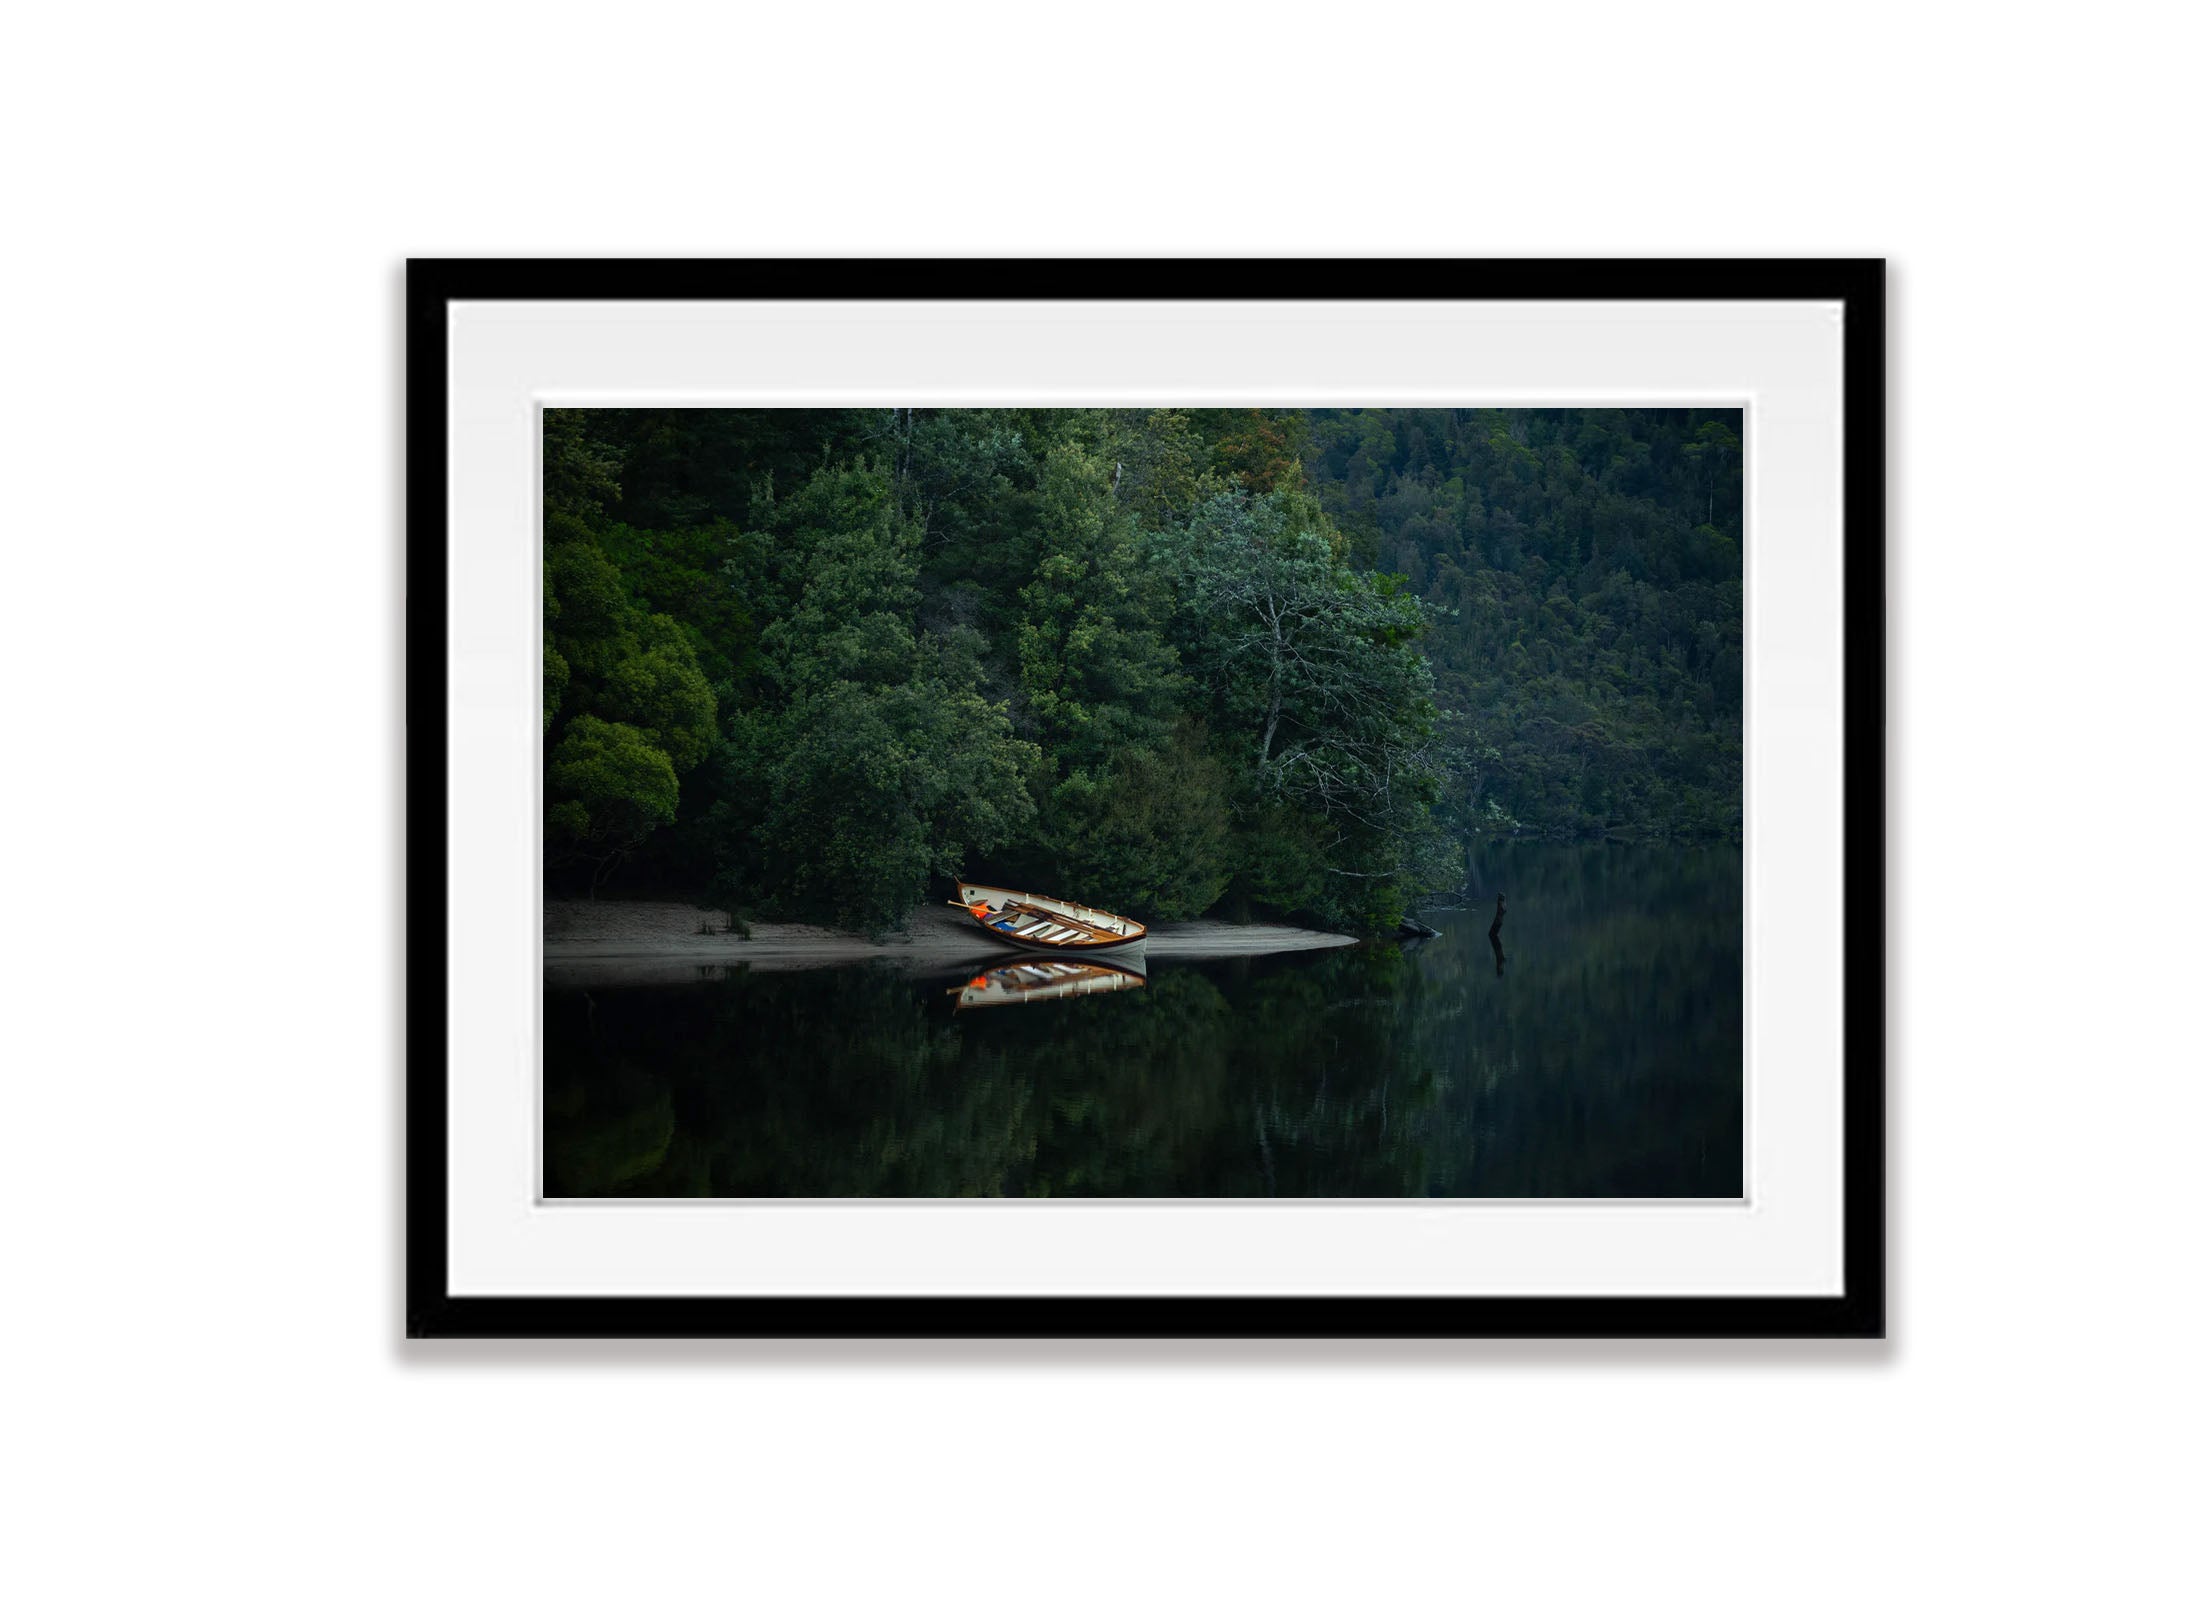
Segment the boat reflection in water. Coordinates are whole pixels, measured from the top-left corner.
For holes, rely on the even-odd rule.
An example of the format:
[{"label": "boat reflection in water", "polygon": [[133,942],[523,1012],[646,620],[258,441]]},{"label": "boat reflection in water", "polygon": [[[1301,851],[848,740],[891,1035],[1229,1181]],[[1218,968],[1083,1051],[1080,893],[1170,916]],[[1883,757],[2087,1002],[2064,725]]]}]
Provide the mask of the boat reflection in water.
[{"label": "boat reflection in water", "polygon": [[1145,987],[1146,980],[1142,973],[1119,966],[1096,963],[1038,959],[998,964],[985,969],[951,991],[957,1011],[1089,996]]}]

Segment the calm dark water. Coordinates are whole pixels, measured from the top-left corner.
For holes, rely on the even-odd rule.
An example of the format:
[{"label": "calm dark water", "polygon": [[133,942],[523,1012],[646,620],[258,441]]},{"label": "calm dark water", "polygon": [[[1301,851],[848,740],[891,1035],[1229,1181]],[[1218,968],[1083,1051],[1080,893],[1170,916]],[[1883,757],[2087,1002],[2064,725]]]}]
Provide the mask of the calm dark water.
[{"label": "calm dark water", "polygon": [[1181,965],[1150,962],[1145,988],[960,1013],[947,993],[964,975],[905,976],[878,965],[734,975],[690,984],[551,990],[546,1001],[546,1171],[551,1196],[1601,1197],[1737,1195],[1741,1186],[1741,874],[1738,848],[1514,844],[1475,851],[1477,893],[1508,895],[1501,968],[1484,909],[1431,916],[1445,937],[1419,943]]}]

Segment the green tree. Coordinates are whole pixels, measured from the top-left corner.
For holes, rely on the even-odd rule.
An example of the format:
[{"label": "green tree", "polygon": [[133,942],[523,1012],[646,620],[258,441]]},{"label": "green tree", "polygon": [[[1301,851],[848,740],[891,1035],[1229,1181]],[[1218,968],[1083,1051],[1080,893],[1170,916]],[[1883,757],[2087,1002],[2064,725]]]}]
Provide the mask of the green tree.
[{"label": "green tree", "polygon": [[1150,745],[1166,734],[1186,684],[1161,627],[1169,601],[1166,588],[1145,559],[1135,520],[1110,494],[1106,468],[1073,443],[1049,456],[1038,488],[1035,529],[1042,554],[1032,581],[1023,587],[1017,640],[1027,715],[1069,767],[1089,767],[1110,750],[1127,745]]},{"label": "green tree", "polygon": [[[1217,725],[1236,731],[1247,759],[1249,798],[1271,833],[1286,834],[1319,856],[1324,873],[1368,885],[1404,877],[1412,840],[1425,830],[1439,778],[1429,666],[1414,644],[1424,626],[1423,610],[1397,577],[1352,570],[1341,553],[1342,540],[1305,495],[1286,490],[1259,497],[1233,491],[1208,501],[1166,548],[1176,585],[1184,655],[1212,696]],[[1400,898],[1363,889],[1335,889],[1314,901],[1356,903],[1372,916]],[[1271,895],[1282,881],[1272,869],[1260,876]]]},{"label": "green tree", "polygon": [[574,717],[549,755],[546,769],[549,833],[554,846],[561,844],[597,863],[600,870],[642,842],[652,830],[672,820],[678,801],[678,782],[672,758],[637,728],[589,716]]},{"label": "green tree", "polygon": [[1150,529],[1181,522],[1198,503],[1227,486],[1225,481],[1208,467],[1213,452],[1198,430],[1193,413],[1179,409],[1102,411],[1095,451],[1109,465],[1111,494],[1118,503]]},{"label": "green tree", "polygon": [[546,840],[551,865],[586,864],[591,892],[658,828],[674,820],[679,802],[679,777],[701,763],[717,740],[716,700],[697,661],[692,640],[676,621],[636,603],[624,575],[600,542],[608,507],[617,496],[618,454],[590,435],[584,412],[545,412],[544,704]]},{"label": "green tree", "polygon": [[1037,780],[1036,855],[1049,881],[1079,895],[1156,917],[1192,917],[1208,909],[1227,880],[1227,779],[1205,748],[1203,732],[1178,725],[1188,685],[1162,628],[1171,602],[1137,519],[1115,494],[1112,470],[1073,442],[1050,453],[1038,484],[1033,527],[1042,554],[1031,582],[1020,591],[1019,659],[1025,718],[1047,758]]},{"label": "green tree", "polygon": [[1033,810],[1025,781],[1038,753],[1013,735],[1006,710],[981,694],[974,638],[966,629],[921,638],[913,626],[919,534],[897,508],[888,469],[862,462],[821,468],[800,493],[779,506],[774,523],[798,597],[787,615],[764,630],[762,649],[772,690],[764,704],[741,715],[727,749],[745,805],[730,803],[713,814],[722,842],[720,895],[875,931],[895,924],[924,897],[931,876],[957,874],[967,850],[988,848],[1029,824]]}]

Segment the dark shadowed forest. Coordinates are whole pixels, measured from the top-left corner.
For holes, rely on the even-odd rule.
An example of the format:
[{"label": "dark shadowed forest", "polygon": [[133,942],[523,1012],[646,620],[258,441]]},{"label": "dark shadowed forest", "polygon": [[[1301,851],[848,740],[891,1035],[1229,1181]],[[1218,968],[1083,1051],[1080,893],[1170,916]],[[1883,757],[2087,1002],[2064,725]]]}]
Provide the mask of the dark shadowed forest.
[{"label": "dark shadowed forest", "polygon": [[868,930],[892,927],[949,875],[1034,884],[1143,917],[1260,916],[1342,928],[1374,927],[1461,885],[1466,842],[1505,835],[1738,838],[1741,777],[1741,413],[1679,410],[553,410],[545,413],[545,868],[554,893],[645,893]]}]

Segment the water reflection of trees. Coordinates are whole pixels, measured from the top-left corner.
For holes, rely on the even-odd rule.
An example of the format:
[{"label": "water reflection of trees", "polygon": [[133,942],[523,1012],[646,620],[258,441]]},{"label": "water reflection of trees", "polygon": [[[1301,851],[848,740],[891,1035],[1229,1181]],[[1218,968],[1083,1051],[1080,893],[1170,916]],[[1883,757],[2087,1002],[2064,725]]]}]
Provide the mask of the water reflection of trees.
[{"label": "water reflection of trees", "polygon": [[[1442,1051],[1454,1062],[1438,1191],[1479,1196],[1733,1196],[1741,1189],[1742,1061],[1741,859],[1739,850],[1610,844],[1572,847],[1499,846],[1476,853],[1477,888],[1508,893],[1504,976],[1494,976],[1475,936],[1437,941],[1418,952],[1414,1050]],[[1461,913],[1459,933],[1479,932],[1478,915]]]},{"label": "water reflection of trees", "polygon": [[957,1018],[919,986],[861,971],[734,977],[708,988],[598,991],[590,1023],[582,996],[552,993],[546,1146],[550,1193],[654,1195],[1248,1195],[1411,1191],[1420,1162],[1409,1125],[1436,1103],[1431,1073],[1390,1059],[1400,961],[1392,950],[1354,956],[1345,970],[1207,973],[1187,968],[1154,974],[1146,989],[1065,1005]]},{"label": "water reflection of trees", "polygon": [[1736,853],[1617,848],[1485,852],[1480,868],[1509,893],[1505,976],[1492,973],[1483,912],[1459,912],[1444,940],[1153,971],[1144,990],[958,1017],[939,989],[868,969],[734,975],[710,985],[549,995],[545,1157],[551,1194],[761,1196],[1290,1196],[1735,1194],[1741,1177],[1739,867]]}]

